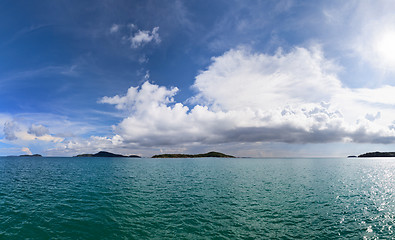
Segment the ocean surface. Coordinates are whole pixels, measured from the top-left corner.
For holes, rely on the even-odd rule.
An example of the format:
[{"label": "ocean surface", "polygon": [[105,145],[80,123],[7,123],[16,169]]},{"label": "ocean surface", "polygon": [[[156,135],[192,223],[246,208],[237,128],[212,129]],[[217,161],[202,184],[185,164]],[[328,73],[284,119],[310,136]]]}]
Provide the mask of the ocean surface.
[{"label": "ocean surface", "polygon": [[1,157],[0,162],[0,239],[281,239],[394,239],[395,207],[395,158],[348,159],[344,158],[236,159],[203,158],[199,159],[139,159],[117,158],[25,158]]}]

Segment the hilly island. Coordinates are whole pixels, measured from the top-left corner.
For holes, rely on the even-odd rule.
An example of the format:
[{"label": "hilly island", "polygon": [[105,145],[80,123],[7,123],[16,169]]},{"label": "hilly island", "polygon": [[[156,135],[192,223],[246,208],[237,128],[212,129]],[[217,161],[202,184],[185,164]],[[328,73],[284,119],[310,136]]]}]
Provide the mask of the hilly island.
[{"label": "hilly island", "polygon": [[234,156],[228,155],[218,152],[207,152],[209,153],[199,154],[165,154],[155,155],[151,157],[154,158],[203,158],[207,157],[224,158],[235,158]]},{"label": "hilly island", "polygon": [[126,156],[118,154],[116,154],[109,152],[103,151],[101,151],[95,154],[82,154],[74,156],[76,157],[123,157],[136,158],[140,158],[140,156],[136,155],[132,155]]},{"label": "hilly island", "polygon": [[377,157],[395,157],[395,152],[367,152],[369,153],[365,153],[358,156],[360,158]]},{"label": "hilly island", "polygon": [[[207,152],[209,153],[199,154],[165,154],[155,155],[151,157],[154,158],[203,158],[207,157],[222,158],[235,158],[234,156],[228,155],[218,152]],[[80,154],[73,157],[107,157],[136,158],[141,158],[140,156],[136,155],[131,155],[127,156],[119,154],[115,154],[110,152],[102,151],[99,152],[95,154]]]}]

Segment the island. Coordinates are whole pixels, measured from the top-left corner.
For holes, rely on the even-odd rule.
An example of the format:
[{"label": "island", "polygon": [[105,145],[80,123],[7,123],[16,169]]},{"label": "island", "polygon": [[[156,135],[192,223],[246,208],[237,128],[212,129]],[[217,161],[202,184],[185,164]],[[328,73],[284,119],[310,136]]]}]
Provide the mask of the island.
[{"label": "island", "polygon": [[378,157],[395,157],[395,152],[381,152],[375,151],[377,152],[370,152],[362,154],[357,157],[361,158]]},{"label": "island", "polygon": [[42,157],[42,155],[38,154],[29,154],[31,155],[27,154],[23,154],[25,155],[19,155],[19,157]]},{"label": "island", "polygon": [[155,155],[151,157],[154,158],[203,158],[207,157],[224,158],[235,158],[234,156],[228,155],[218,152],[207,152],[209,153],[199,154],[165,154]]},{"label": "island", "polygon": [[127,158],[141,158],[140,156],[136,155],[132,155],[126,156],[118,154],[116,154],[109,152],[104,151],[100,151],[100,152],[93,154],[80,154],[73,157],[110,157]]}]

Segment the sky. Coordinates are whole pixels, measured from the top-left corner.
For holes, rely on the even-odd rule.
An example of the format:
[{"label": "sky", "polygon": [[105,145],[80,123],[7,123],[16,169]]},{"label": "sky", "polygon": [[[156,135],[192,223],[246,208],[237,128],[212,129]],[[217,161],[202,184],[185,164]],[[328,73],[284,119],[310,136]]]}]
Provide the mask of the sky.
[{"label": "sky", "polygon": [[262,1],[224,0],[169,0],[163,1],[97,0],[93,1],[60,0],[24,1],[2,0],[0,4],[0,156],[37,153],[47,156],[72,156],[83,153],[94,153],[103,150],[127,155],[132,154],[149,157],[161,153],[198,153],[217,151],[242,157],[315,157],[355,155],[371,151],[395,151],[395,14],[395,2],[390,0],[307,1],[285,0]]}]

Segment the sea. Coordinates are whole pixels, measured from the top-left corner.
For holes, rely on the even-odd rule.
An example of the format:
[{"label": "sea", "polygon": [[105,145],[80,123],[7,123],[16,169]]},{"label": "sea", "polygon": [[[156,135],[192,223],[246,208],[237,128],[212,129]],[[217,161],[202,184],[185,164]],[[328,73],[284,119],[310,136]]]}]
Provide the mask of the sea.
[{"label": "sea", "polygon": [[215,158],[182,159],[116,158],[7,157],[0,157],[0,239],[194,239],[395,239],[394,229],[395,217],[395,158],[237,158],[233,159]]}]

